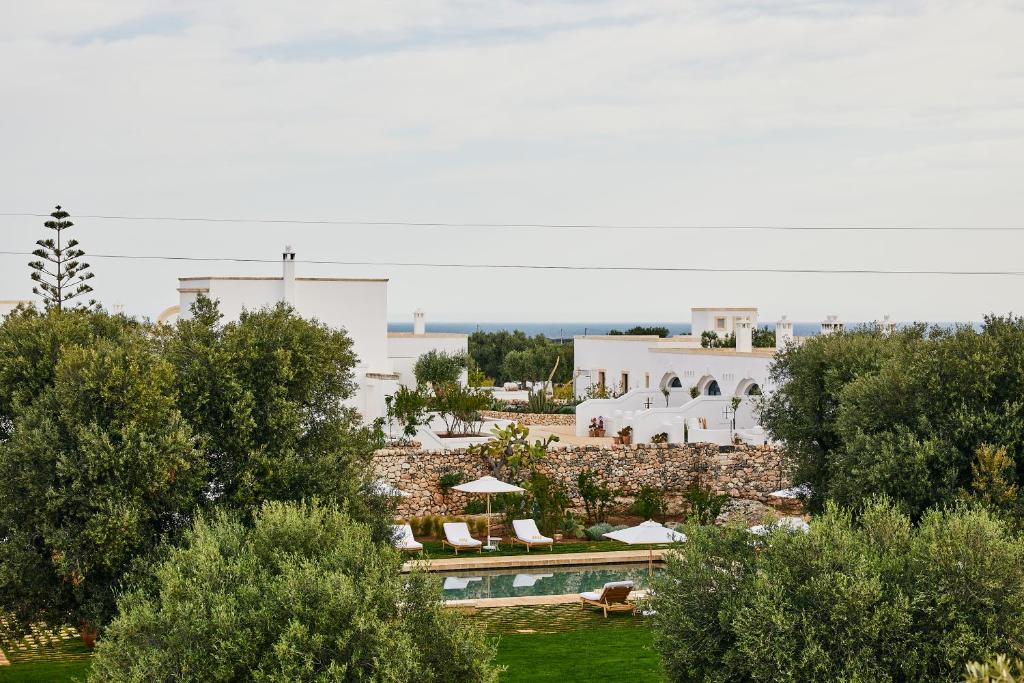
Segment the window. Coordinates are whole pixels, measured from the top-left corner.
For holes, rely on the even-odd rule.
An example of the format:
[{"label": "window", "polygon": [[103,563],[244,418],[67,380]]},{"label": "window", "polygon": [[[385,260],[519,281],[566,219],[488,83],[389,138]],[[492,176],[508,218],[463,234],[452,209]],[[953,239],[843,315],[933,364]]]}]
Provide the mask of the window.
[{"label": "window", "polygon": [[677,377],[673,377],[669,384],[669,388],[682,388],[681,380]]},{"label": "window", "polygon": [[713,379],[706,387],[705,394],[709,396],[721,396],[721,390],[717,381]]},{"label": "window", "polygon": [[716,317],[715,324],[716,330],[723,331],[726,329],[726,317]]},{"label": "window", "polygon": [[598,371],[598,385],[603,391],[606,387],[606,375],[605,371],[601,370],[602,371]]},{"label": "window", "polygon": [[762,395],[762,391],[757,383],[752,383],[747,389],[745,393],[749,396],[758,396]]},{"label": "window", "polygon": [[645,389],[649,389],[650,387],[650,373],[645,373]]},{"label": "window", "polygon": [[628,392],[630,387],[629,386],[629,372],[622,372],[620,379],[621,389],[623,393]]}]

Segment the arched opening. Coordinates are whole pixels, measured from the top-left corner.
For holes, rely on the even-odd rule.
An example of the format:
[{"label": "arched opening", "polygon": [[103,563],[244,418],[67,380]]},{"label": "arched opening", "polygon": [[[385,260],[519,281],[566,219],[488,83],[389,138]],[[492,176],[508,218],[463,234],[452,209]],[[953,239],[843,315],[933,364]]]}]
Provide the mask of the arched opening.
[{"label": "arched opening", "polygon": [[750,384],[745,390],[744,395],[749,396],[762,396],[762,391],[759,385],[755,382]]},{"label": "arched opening", "polygon": [[752,378],[748,377],[738,383],[736,387],[735,396],[748,397],[761,396],[762,392],[760,385]]},{"label": "arched opening", "polygon": [[669,372],[664,375],[661,380],[660,385],[661,389],[675,389],[682,388],[682,384],[680,378],[675,373]]},{"label": "arched opening", "polygon": [[721,396],[721,390],[717,380],[712,379],[705,387],[704,395],[711,396]]}]

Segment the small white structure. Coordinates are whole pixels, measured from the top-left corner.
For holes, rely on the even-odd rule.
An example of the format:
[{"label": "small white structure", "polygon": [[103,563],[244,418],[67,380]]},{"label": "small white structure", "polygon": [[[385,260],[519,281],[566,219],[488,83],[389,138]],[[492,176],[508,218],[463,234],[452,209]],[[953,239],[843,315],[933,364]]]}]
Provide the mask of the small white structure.
[{"label": "small white structure", "polygon": [[5,317],[20,305],[24,304],[30,306],[34,305],[33,300],[23,300],[12,299],[8,300],[0,300],[0,319]]},{"label": "small white structure", "polygon": [[168,308],[159,316],[160,322],[172,322],[178,317],[190,318],[192,305],[201,294],[217,301],[225,320],[237,320],[244,310],[254,310],[283,301],[291,305],[303,318],[314,318],[330,327],[345,330],[353,342],[353,350],[358,357],[355,378],[358,390],[350,403],[369,421],[384,415],[384,397],[397,391],[399,384],[414,385],[413,367],[420,356],[431,350],[455,353],[468,351],[468,335],[427,333],[424,312],[416,311],[414,333],[388,333],[387,292],[388,279],[382,278],[349,278],[297,277],[295,252],[288,246],[282,254],[282,276],[257,277],[209,276],[179,278],[179,304]]},{"label": "small white structure", "polygon": [[887,313],[881,321],[875,320],[875,326],[883,335],[888,336],[894,333],[897,329],[897,323],[891,319]]},{"label": "small white structure", "polygon": [[821,324],[821,335],[826,335],[839,333],[843,332],[845,328],[844,324],[837,315],[829,314]]},{"label": "small white structure", "polygon": [[714,332],[721,338],[735,333],[737,321],[745,320],[750,322],[752,327],[756,327],[758,311],[757,307],[700,307],[691,309],[691,335],[699,341],[703,332],[710,331]]}]

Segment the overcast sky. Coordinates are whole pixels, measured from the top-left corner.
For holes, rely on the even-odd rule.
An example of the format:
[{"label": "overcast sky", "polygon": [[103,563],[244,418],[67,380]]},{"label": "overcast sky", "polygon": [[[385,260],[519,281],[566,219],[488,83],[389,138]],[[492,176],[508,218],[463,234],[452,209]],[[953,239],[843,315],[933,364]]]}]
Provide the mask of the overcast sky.
[{"label": "overcast sky", "polygon": [[[1024,4],[1018,0],[891,2],[860,0],[593,2],[261,0],[78,0],[63,2],[0,0],[0,212],[46,212],[58,201],[75,214],[524,223],[848,226],[1024,226]],[[1021,270],[1024,234],[1017,232],[699,232],[215,224],[79,219],[74,232],[88,252],[277,259],[284,244],[293,243],[299,259],[656,266]],[[407,320],[419,305],[436,321],[686,320],[693,305],[759,305],[762,317],[873,319],[977,320],[986,312],[1023,311],[1024,277],[960,277],[451,270],[299,265],[299,275],[391,277],[390,319]],[[278,274],[278,265],[96,260],[92,262],[99,299],[151,317],[177,300],[178,275]],[[0,217],[0,250],[28,251],[43,232],[40,219]],[[31,295],[25,256],[0,256],[0,300]]]}]

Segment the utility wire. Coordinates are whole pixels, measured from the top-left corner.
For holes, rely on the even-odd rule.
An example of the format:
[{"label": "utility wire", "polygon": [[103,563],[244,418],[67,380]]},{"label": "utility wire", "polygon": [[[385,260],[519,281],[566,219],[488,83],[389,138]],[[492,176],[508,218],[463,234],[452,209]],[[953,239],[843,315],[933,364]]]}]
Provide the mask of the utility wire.
[{"label": "utility wire", "polygon": [[[564,265],[483,263],[368,261],[313,260],[297,260],[296,263],[319,265],[470,269],[510,269],[564,271],[614,271],[637,272],[706,273],[814,274],[869,275],[985,276],[1022,276],[1024,271],[1019,270],[916,270],[894,269],[852,269],[739,267],[633,266]],[[282,263],[275,259],[226,257],[203,257],[125,254],[102,254],[89,253],[83,258],[201,262]],[[0,251],[0,255],[19,256],[31,256],[31,252],[13,251]]]},{"label": "utility wire", "polygon": [[[154,221],[241,224],[331,225],[336,226],[381,226],[454,229],[507,229],[516,228],[539,229],[624,230],[689,231],[898,231],[924,231],[957,232],[984,231],[1019,232],[1024,231],[1024,226],[899,226],[893,227],[871,226],[807,226],[785,225],[678,225],[565,223],[480,223],[380,220],[329,220],[250,218],[226,218],[183,216],[145,216],[78,214],[72,219],[88,219],[126,221]],[[0,212],[2,217],[21,217],[48,218],[49,214],[19,212]]]}]

